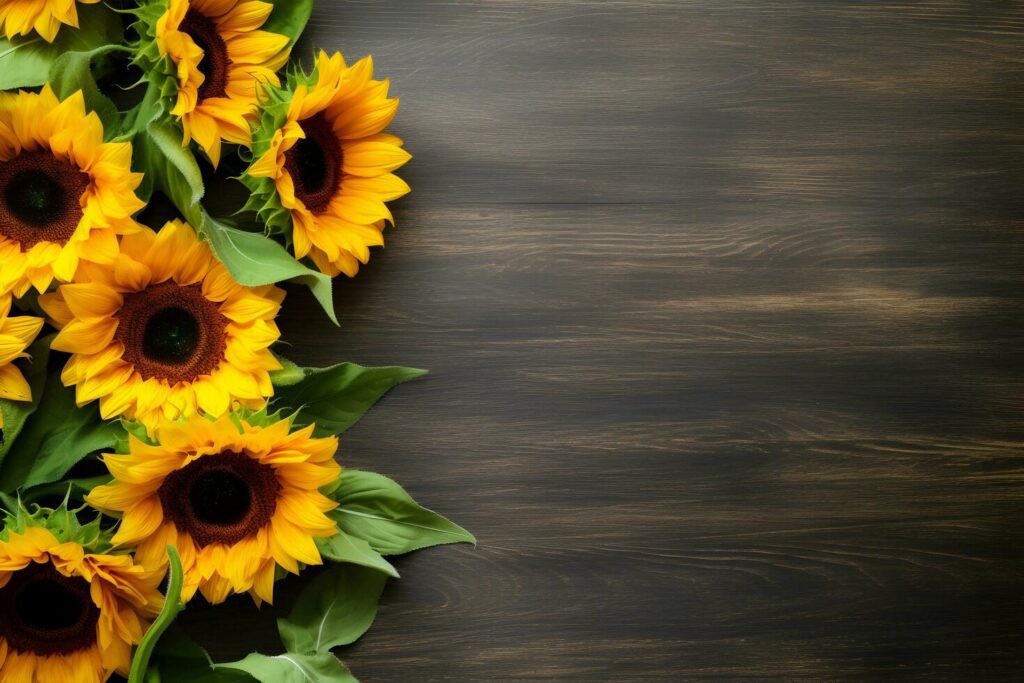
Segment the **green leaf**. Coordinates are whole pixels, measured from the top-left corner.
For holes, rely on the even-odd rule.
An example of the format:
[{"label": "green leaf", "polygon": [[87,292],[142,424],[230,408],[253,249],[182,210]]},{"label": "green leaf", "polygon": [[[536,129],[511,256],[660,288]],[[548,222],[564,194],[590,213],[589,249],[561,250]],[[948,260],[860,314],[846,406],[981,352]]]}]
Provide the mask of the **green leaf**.
[{"label": "green leaf", "polygon": [[216,670],[206,651],[182,632],[180,628],[174,626],[161,638],[151,659],[150,674],[157,671],[159,683],[252,683],[255,679],[245,673],[227,670]]},{"label": "green leaf", "polygon": [[280,245],[264,235],[231,227],[215,219],[204,210],[200,203],[205,193],[201,171],[192,150],[181,145],[181,136],[176,128],[166,123],[153,122],[137,137],[142,169],[146,172],[142,196],[149,196],[155,187],[163,191],[189,223],[209,242],[214,252],[238,283],[253,287],[291,280],[309,287],[331,320],[337,325],[337,319],[334,311],[331,278],[324,274],[310,269],[298,262]]},{"label": "green leaf", "polygon": [[0,399],[0,411],[3,415],[2,443],[0,443],[0,466],[14,445],[27,420],[37,409],[43,396],[46,379],[46,372],[51,340],[56,336],[51,334],[34,342],[28,350],[32,360],[24,373],[32,392],[32,402],[11,401],[6,399]]},{"label": "green leaf", "polygon": [[205,192],[201,171],[191,149],[181,146],[181,132],[167,122],[152,122],[137,136],[136,141],[141,167],[145,173],[144,186],[144,196],[149,196],[155,187],[161,190],[175,205],[184,217],[199,230],[203,217],[199,203]]},{"label": "green leaf", "polygon": [[81,5],[77,8],[80,27],[62,26],[54,42],[49,44],[35,33],[12,40],[0,39],[0,90],[37,87],[47,82],[51,68],[61,55],[70,52],[87,52],[101,46],[123,42],[123,25],[119,15],[102,4],[90,5]]},{"label": "green leaf", "polygon": [[91,453],[112,447],[124,433],[118,422],[104,422],[100,417],[96,404],[79,408],[76,404],[73,390],[63,388],[59,373],[54,373],[47,378],[41,401],[36,411],[28,421],[7,456],[0,471],[0,491],[8,492],[59,480],[77,463]]},{"label": "green leaf", "polygon": [[273,384],[278,387],[293,385],[301,381],[305,378],[304,370],[294,362],[284,357],[275,354],[275,357],[282,366],[281,370],[271,372],[270,377]]},{"label": "green leaf", "polygon": [[333,323],[338,324],[334,310],[331,278],[324,274],[306,267],[296,260],[279,244],[261,233],[250,232],[227,226],[204,213],[201,230],[203,235],[210,243],[219,260],[225,265],[236,281],[245,286],[258,286],[290,280],[309,287]]},{"label": "green leaf", "polygon": [[376,551],[371,548],[365,540],[342,533],[339,533],[329,538],[323,539],[316,539],[316,544],[322,557],[334,562],[349,563],[358,565],[377,570],[395,578],[399,578],[399,574],[393,566]]},{"label": "green leaf", "polygon": [[115,51],[126,50],[118,45],[106,45],[87,51],[67,52],[56,59],[50,68],[48,80],[59,99],[64,100],[81,89],[87,109],[97,113],[104,125],[104,133],[107,138],[120,127],[120,114],[115,104],[100,91],[92,72],[93,62]]},{"label": "green leaf", "polygon": [[330,569],[316,578],[300,595],[288,617],[278,620],[279,632],[288,652],[298,654],[328,653],[332,648],[356,642],[370,627],[376,616],[378,603],[387,579],[379,572],[351,565],[340,565]]},{"label": "green leaf", "polygon": [[115,140],[120,141],[132,141],[134,137],[143,131],[165,112],[165,103],[160,86],[152,80],[148,81],[142,101],[125,114],[122,134]]},{"label": "green leaf", "polygon": [[254,653],[237,662],[214,665],[218,669],[227,669],[247,673],[262,683],[358,683],[357,679],[352,675],[345,665],[329,652],[315,655],[305,655],[288,653],[272,656]]},{"label": "green leaf", "polygon": [[56,57],[53,47],[36,34],[22,38],[17,38],[13,41],[0,38],[0,89],[10,89],[36,87],[45,83],[51,66]]},{"label": "green leaf", "polygon": [[159,614],[144,635],[136,650],[131,665],[128,683],[142,683],[149,669],[149,664],[154,650],[164,632],[169,628],[185,605],[181,598],[181,593],[183,585],[183,570],[180,558],[175,547],[168,545],[167,550],[170,570],[167,589],[163,606]]},{"label": "green leaf", "polygon": [[284,35],[290,38],[290,44],[294,45],[303,31],[310,17],[313,6],[313,0],[269,0],[275,7],[262,29],[263,30]]},{"label": "green leaf", "polygon": [[316,423],[318,434],[338,434],[344,432],[359,420],[366,411],[394,386],[423,376],[428,372],[420,369],[401,367],[382,367],[370,368],[351,363],[344,363],[326,368],[304,368],[305,377],[302,381],[278,388],[274,406],[299,411],[294,424],[301,426]]},{"label": "green leaf", "polygon": [[365,540],[375,550],[384,555],[397,555],[432,546],[455,543],[476,543],[476,539],[466,530],[436,513],[417,504],[401,486],[383,475],[357,470],[345,470],[341,478],[341,484],[331,497],[339,502],[338,508],[327,514],[337,522],[342,532]]},{"label": "green leaf", "polygon": [[109,473],[95,476],[79,478],[64,479],[20,490],[18,494],[22,501],[27,505],[37,503],[42,500],[67,495],[70,501],[83,502],[86,495],[98,486],[112,482],[113,478]]}]

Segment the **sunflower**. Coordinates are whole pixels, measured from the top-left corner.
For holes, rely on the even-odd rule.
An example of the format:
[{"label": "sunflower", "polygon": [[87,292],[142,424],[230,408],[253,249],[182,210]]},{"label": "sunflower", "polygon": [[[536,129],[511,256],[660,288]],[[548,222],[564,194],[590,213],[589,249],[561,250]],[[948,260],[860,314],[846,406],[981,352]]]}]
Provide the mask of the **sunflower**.
[{"label": "sunflower", "polygon": [[[0,0],[0,28],[8,39],[29,34],[34,29],[46,42],[53,43],[62,24],[77,28],[79,24],[75,0]],[[83,4],[95,4],[101,0],[77,0]]]},{"label": "sunflower", "polygon": [[[15,401],[32,401],[31,389],[18,367],[13,363],[16,359],[29,357],[25,350],[37,336],[44,323],[43,319],[29,316],[9,317],[11,302],[10,296],[0,297],[0,398]],[[0,408],[0,430],[4,425],[4,417],[2,408]]]},{"label": "sunflower", "polygon": [[288,102],[286,116],[276,116],[270,104],[254,140],[257,161],[248,169],[248,183],[255,196],[267,196],[271,215],[277,203],[288,212],[295,257],[310,257],[321,271],[333,276],[343,272],[352,277],[369,260],[369,247],[383,245],[382,229],[394,220],[385,203],[409,193],[409,186],[392,172],[411,158],[398,137],[382,133],[397,113],[399,101],[388,97],[389,82],[372,80],[373,63],[369,56],[347,68],[340,54],[319,53],[314,77],[295,83],[289,102],[287,93],[277,97]]},{"label": "sunflower", "polygon": [[84,545],[72,540],[60,540],[49,530],[40,526],[28,526],[21,531],[8,531],[0,544],[0,680],[27,683],[97,683],[107,680],[114,671],[127,675],[130,664],[132,647],[140,642],[150,619],[158,613],[162,599],[157,589],[164,573],[162,569],[151,570],[134,563],[130,555],[93,554]]},{"label": "sunflower", "polygon": [[313,426],[291,432],[289,420],[249,419],[228,415],[214,421],[197,415],[183,423],[164,422],[157,431],[157,445],[149,445],[131,437],[128,455],[107,454],[103,458],[115,481],[98,487],[86,497],[89,504],[123,518],[113,543],[138,546],[137,557],[146,565],[165,562],[164,547],[172,544],[179,550],[185,573],[185,598],[190,598],[198,589],[210,603],[220,603],[233,593],[249,592],[257,602],[272,602],[276,566],[298,574],[299,565],[322,564],[314,538],[333,537],[339,530],[324,513],[337,506],[317,489],[338,480],[342,468],[332,459],[338,447],[337,437],[312,438]]},{"label": "sunflower", "polygon": [[134,193],[143,176],[131,172],[132,146],[128,143],[104,143],[104,128],[96,113],[87,113],[81,91],[60,102],[48,85],[39,93],[20,92],[0,98],[0,264],[0,294],[11,291],[20,298],[32,285],[42,293],[55,277],[65,282],[72,278],[81,260],[110,266],[117,255],[117,235],[130,233],[140,228],[131,216],[145,205]]},{"label": "sunflower", "polygon": [[151,429],[161,417],[175,419],[202,411],[217,417],[236,404],[256,409],[264,405],[273,390],[268,372],[282,368],[268,348],[281,335],[274,320],[285,294],[273,285],[251,288],[238,285],[189,225],[177,221],[169,223],[158,233],[147,228],[123,238],[113,267],[87,265],[80,269],[74,283],[62,285],[55,293],[40,297],[40,303],[60,330],[51,348],[73,354],[61,374],[65,386],[75,385],[79,406],[98,398],[103,419],[119,416],[138,420]]},{"label": "sunflower", "polygon": [[174,68],[173,77],[177,83],[177,95],[171,114],[181,119],[184,134],[183,145],[195,138],[215,166],[219,163],[222,140],[248,146],[251,140],[250,126],[265,84],[280,84],[276,73],[287,61],[289,39],[285,36],[260,30],[273,10],[273,4],[256,0],[169,0],[163,3],[167,10],[156,20],[153,32],[160,59],[170,61]]}]

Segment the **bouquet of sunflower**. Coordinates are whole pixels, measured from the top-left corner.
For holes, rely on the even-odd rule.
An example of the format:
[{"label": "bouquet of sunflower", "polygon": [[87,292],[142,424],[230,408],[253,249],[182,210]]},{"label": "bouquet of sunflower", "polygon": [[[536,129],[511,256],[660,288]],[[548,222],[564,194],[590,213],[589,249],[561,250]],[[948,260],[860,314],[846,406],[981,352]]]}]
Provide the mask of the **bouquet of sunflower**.
[{"label": "bouquet of sunflower", "polygon": [[[337,463],[338,437],[394,386],[425,373],[405,367],[368,368],[349,363],[307,369],[275,352],[285,281],[309,288],[333,323],[332,277],[354,276],[393,219],[386,203],[410,191],[394,172],[410,158],[399,138],[384,132],[399,109],[386,80],[375,80],[370,57],[348,66],[340,54],[318,53],[299,61],[292,52],[314,9],[312,0],[79,0],[0,0],[0,539],[0,682],[89,683],[123,675],[133,683],[204,681],[355,681],[331,649],[355,641],[371,626],[386,579],[399,575],[386,558],[438,544],[474,541],[467,531],[416,503],[398,484],[379,474],[344,469]],[[192,599],[217,605],[236,593],[248,593],[257,606],[273,603],[277,582],[325,563],[303,587],[292,609],[279,617],[280,649],[219,664],[172,622]],[[228,217],[204,200],[214,183],[237,183],[247,201]]]}]

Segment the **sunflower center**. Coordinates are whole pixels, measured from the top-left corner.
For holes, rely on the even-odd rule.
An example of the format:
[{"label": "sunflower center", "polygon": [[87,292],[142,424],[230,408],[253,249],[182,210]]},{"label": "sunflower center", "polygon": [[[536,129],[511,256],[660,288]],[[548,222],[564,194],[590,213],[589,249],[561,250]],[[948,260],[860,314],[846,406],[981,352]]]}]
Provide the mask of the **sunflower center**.
[{"label": "sunflower center", "polygon": [[90,583],[79,577],[67,577],[61,574],[49,563],[42,564],[34,563],[23,569],[15,572],[4,588],[0,589],[0,634],[14,650],[42,655],[67,654],[92,646],[95,642],[99,610],[90,598]]},{"label": "sunflower center", "polygon": [[200,334],[199,324],[193,315],[187,310],[176,307],[169,307],[156,312],[147,321],[143,336],[143,352],[146,357],[162,363],[178,364],[188,359],[194,354],[199,342]]},{"label": "sunflower center", "polygon": [[60,214],[63,209],[63,189],[59,183],[44,172],[37,170],[26,170],[17,175],[6,188],[5,199],[12,213],[20,220],[25,223],[38,226],[43,226],[53,222]]},{"label": "sunflower center", "polygon": [[205,298],[199,284],[183,286],[168,280],[138,292],[125,295],[123,304],[118,316],[118,325],[115,337],[124,347],[123,359],[134,366],[144,379],[155,378],[173,384],[180,382],[191,382],[214,371],[220,364],[225,355],[227,319],[220,313],[216,304]]},{"label": "sunflower center", "polygon": [[342,176],[343,157],[341,143],[326,116],[322,112],[301,122],[301,126],[306,136],[285,153],[285,167],[289,173],[295,186],[295,194],[311,212],[318,213],[325,211],[340,187]]},{"label": "sunflower center", "polygon": [[232,545],[255,534],[270,522],[276,509],[280,486],[273,468],[241,453],[225,452],[200,458],[167,476],[158,492],[165,516],[172,521],[180,532],[188,533],[199,547],[215,544]]},{"label": "sunflower center", "polygon": [[189,491],[189,501],[196,519],[206,524],[225,526],[237,524],[250,512],[252,505],[252,496],[245,482],[234,472],[226,470],[212,470],[202,473],[193,483]]},{"label": "sunflower center", "polygon": [[41,242],[45,241],[64,245],[74,233],[82,216],[80,200],[90,184],[90,177],[68,161],[57,158],[47,151],[24,152],[5,163],[0,160],[0,234],[20,244],[23,252]]},{"label": "sunflower center", "polygon": [[17,618],[28,628],[43,631],[60,631],[71,627],[80,621],[85,611],[85,605],[80,596],[66,586],[52,579],[41,579],[24,588],[15,601],[15,610]]},{"label": "sunflower center", "polygon": [[210,98],[225,97],[231,63],[225,41],[218,32],[216,24],[212,20],[191,8],[180,25],[179,30],[187,34],[205,54],[197,66],[205,78],[198,91],[200,101]]}]

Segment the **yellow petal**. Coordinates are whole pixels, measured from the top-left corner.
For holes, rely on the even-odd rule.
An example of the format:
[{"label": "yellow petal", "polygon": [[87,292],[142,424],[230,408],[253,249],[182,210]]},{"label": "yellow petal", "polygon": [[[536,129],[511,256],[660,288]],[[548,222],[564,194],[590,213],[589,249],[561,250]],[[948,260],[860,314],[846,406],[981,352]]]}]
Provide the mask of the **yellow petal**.
[{"label": "yellow petal", "polygon": [[62,329],[54,339],[51,346],[54,350],[75,353],[89,354],[98,352],[105,348],[112,340],[117,328],[117,320],[113,319],[88,321],[74,320]]},{"label": "yellow petal", "polygon": [[77,283],[62,286],[61,293],[70,311],[76,318],[83,319],[108,318],[114,315],[120,308],[123,302],[122,296],[114,290],[101,283]]},{"label": "yellow petal", "polygon": [[18,368],[12,364],[0,366],[0,398],[16,401],[32,401],[31,388]]},{"label": "yellow petal", "polygon": [[19,340],[23,348],[27,347],[35,338],[42,327],[44,319],[28,316],[19,316],[17,317],[7,318],[0,327],[0,333],[12,336]]}]

